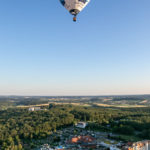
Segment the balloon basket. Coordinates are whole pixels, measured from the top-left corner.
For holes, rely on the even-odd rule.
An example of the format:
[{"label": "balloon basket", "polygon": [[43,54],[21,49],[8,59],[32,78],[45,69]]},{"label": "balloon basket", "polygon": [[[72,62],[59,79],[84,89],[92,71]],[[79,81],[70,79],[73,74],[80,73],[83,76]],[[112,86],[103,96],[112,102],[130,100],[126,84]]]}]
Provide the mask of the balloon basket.
[{"label": "balloon basket", "polygon": [[75,22],[77,21],[76,16],[73,17],[73,18],[74,23]]}]

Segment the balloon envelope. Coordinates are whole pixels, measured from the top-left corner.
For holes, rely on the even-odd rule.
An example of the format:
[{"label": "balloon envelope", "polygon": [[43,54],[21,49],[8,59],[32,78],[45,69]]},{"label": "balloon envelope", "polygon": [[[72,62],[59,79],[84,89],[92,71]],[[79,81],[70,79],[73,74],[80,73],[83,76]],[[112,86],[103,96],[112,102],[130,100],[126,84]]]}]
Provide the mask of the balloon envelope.
[{"label": "balloon envelope", "polygon": [[83,10],[83,8],[91,1],[89,0],[60,0],[61,3],[71,14],[76,16],[79,12]]}]

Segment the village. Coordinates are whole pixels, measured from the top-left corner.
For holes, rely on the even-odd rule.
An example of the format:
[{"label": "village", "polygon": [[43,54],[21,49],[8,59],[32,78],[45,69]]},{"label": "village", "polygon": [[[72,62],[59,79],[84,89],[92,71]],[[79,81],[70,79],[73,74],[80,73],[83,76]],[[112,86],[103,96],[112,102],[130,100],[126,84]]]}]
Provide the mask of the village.
[{"label": "village", "polygon": [[[104,150],[110,148],[113,150],[119,150],[119,147],[123,144],[121,141],[119,142],[112,140],[108,138],[108,134],[104,132],[102,132],[90,131],[85,129],[86,125],[87,124],[83,122],[79,122],[76,126],[70,127],[64,128],[66,129],[59,130],[55,133],[52,136],[48,143],[44,144],[37,149],[35,150],[89,150],[93,149],[97,150],[100,149]],[[52,140],[53,139],[55,140]]]},{"label": "village", "polygon": [[56,131],[47,141],[44,141],[48,143],[43,144],[38,148],[34,150],[134,150],[135,148],[139,150],[149,150],[150,148],[150,141],[143,141],[135,143],[129,143],[131,142],[125,143],[121,141],[118,141],[111,138],[112,137],[117,136],[114,134],[109,134],[105,132],[93,131],[86,130],[85,128],[87,124],[84,122],[79,122],[79,123],[72,127],[68,127],[64,129]]}]

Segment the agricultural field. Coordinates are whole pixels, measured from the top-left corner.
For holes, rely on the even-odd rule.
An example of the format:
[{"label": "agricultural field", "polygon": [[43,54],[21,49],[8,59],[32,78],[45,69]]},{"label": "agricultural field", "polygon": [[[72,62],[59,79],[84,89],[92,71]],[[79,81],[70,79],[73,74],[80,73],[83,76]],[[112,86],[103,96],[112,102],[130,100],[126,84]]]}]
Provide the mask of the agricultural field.
[{"label": "agricultural field", "polygon": [[0,110],[3,110],[8,108],[19,107],[23,107],[42,106],[47,106],[51,103],[58,105],[66,104],[67,105],[72,104],[70,105],[83,106],[89,106],[108,107],[118,107],[122,108],[145,107],[149,107],[150,105],[150,95],[132,95],[128,96],[78,96],[54,97],[43,96],[39,97],[33,96],[6,96],[8,97],[2,96],[0,98]]}]

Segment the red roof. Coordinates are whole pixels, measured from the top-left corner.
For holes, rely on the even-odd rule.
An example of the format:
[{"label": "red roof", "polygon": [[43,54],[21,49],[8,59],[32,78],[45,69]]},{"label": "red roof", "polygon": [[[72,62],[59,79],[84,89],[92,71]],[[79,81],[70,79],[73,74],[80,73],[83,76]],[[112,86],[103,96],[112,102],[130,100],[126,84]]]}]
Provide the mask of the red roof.
[{"label": "red roof", "polygon": [[74,137],[68,142],[71,143],[80,143],[78,142],[86,143],[90,143],[94,141],[96,139],[90,136],[77,136],[79,137]]}]

